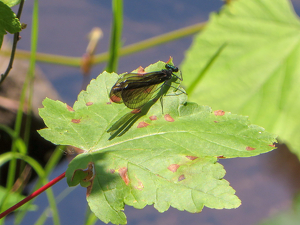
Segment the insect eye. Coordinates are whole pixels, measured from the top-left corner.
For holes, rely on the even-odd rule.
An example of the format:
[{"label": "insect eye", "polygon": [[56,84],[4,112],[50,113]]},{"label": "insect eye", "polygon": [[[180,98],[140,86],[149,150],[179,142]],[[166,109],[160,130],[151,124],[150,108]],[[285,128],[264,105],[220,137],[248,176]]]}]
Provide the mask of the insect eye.
[{"label": "insect eye", "polygon": [[172,66],[168,64],[166,64],[165,67],[167,69],[172,69],[173,66]]},{"label": "insect eye", "polygon": [[178,72],[178,68],[169,64],[166,64],[165,67],[166,69],[171,70],[174,72]]}]

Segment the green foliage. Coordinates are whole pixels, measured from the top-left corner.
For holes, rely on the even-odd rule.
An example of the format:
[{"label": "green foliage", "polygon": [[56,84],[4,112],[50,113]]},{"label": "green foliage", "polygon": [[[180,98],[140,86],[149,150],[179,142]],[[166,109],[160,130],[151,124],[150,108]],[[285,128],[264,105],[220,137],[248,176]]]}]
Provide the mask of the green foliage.
[{"label": "green foliage", "polygon": [[[299,64],[300,56],[299,34],[300,28],[299,20],[292,9],[290,2],[283,0],[264,0],[256,1],[241,0],[233,1],[222,9],[219,14],[212,14],[209,22],[203,33],[197,35],[191,47],[188,52],[181,68],[185,77],[184,83],[188,86],[194,85],[195,81],[199,81],[189,93],[190,99],[199,103],[211,106],[215,109],[220,109],[248,116],[256,124],[263,126],[266,130],[279,135],[279,139],[287,144],[290,149],[300,157],[300,119],[299,115],[300,105],[300,75],[300,68]],[[198,77],[205,66],[210,59],[225,42],[225,48],[200,82]]]},{"label": "green foliage", "polygon": [[21,0],[1,0],[1,2],[2,2],[7,5],[7,6],[12,7],[20,3]]},{"label": "green foliage", "polygon": [[[122,104],[117,104],[109,102],[109,91],[118,78],[118,74],[103,72],[96,79],[92,80],[86,91],[82,91],[72,108],[61,102],[48,99],[43,100],[44,108],[40,109],[40,114],[48,127],[38,132],[46,139],[56,144],[72,145],[80,148],[86,152],[79,155],[70,163],[66,173],[68,184],[72,186],[80,184],[87,188],[87,200],[92,211],[96,214],[98,218],[107,223],[122,224],[126,223],[126,217],[123,211],[125,203],[139,209],[152,204],[160,212],[164,212],[171,206],[180,210],[186,210],[190,212],[200,212],[204,206],[217,209],[228,208],[236,208],[241,204],[232,187],[224,180],[225,170],[217,161],[219,157],[229,158],[254,156],[270,151],[274,148],[275,137],[256,125],[251,125],[246,117],[220,112],[212,112],[210,108],[186,101],[187,95],[174,95],[171,87],[168,94],[163,99],[165,116],[163,116],[160,102],[155,103],[150,109],[147,115],[138,119],[125,134],[108,141],[110,134],[106,131],[125,114],[132,111]],[[159,62],[146,68],[145,71],[158,71],[164,68],[165,62]]]},{"label": "green foliage", "polygon": [[15,33],[20,31],[21,29],[21,25],[19,21],[14,13],[10,8],[10,7],[5,4],[1,1],[0,2],[0,47],[2,46],[3,38],[6,33],[6,31],[10,33]]},{"label": "green foliage", "polygon": [[298,225],[300,220],[300,195],[298,194],[295,199],[294,201],[293,208],[287,211],[279,213],[279,214],[271,218],[260,223],[258,224],[261,225]]},{"label": "green foliage", "polygon": [[[26,197],[18,193],[11,192],[9,195],[5,206],[8,208],[12,206],[20,201]],[[0,186],[0,202],[3,202],[3,200],[5,197],[7,193],[7,189],[3,188],[5,187]],[[30,204],[32,205],[29,205],[28,209],[25,210],[34,211],[38,208],[36,207],[38,206]],[[21,210],[25,208],[24,207],[21,207],[17,210]]]}]

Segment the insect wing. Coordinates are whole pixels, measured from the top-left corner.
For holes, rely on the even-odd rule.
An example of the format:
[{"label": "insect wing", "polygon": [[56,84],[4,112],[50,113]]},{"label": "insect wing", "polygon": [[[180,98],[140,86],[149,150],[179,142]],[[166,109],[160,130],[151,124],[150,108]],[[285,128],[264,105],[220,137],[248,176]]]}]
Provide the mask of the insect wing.
[{"label": "insect wing", "polygon": [[144,76],[139,76],[137,80],[136,77],[131,77],[125,81],[128,82],[127,87],[122,90],[122,94],[121,95],[124,103],[128,108],[137,109],[135,108],[140,108],[149,101],[153,98],[153,94],[159,89],[158,86],[162,83],[168,78],[165,73],[164,73],[160,71],[155,71],[157,72],[152,72],[144,74]]},{"label": "insect wing", "polygon": [[126,74],[125,74],[121,77],[120,77],[112,88],[110,92],[110,97],[111,101],[115,102],[116,103],[123,103],[122,94],[122,92],[124,89],[128,84],[130,79],[135,80],[136,80],[141,76],[139,76],[135,73],[128,73]]},{"label": "insect wing", "polygon": [[122,98],[124,102],[124,103],[127,107],[132,109],[136,109],[141,107],[149,101],[150,101],[153,96],[153,94],[157,89],[158,84],[150,85],[148,84],[146,87],[145,85],[138,88],[132,89],[125,89],[122,93]]}]

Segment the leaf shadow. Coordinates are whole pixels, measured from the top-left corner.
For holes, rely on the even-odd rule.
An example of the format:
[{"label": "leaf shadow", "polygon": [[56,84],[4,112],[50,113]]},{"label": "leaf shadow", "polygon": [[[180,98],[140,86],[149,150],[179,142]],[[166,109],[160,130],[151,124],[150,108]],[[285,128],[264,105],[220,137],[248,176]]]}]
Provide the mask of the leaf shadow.
[{"label": "leaf shadow", "polygon": [[127,113],[123,116],[110,127],[107,131],[108,133],[109,131],[111,135],[108,140],[111,140],[118,136],[119,137],[126,133],[133,125],[138,119],[147,114],[151,107],[156,103],[158,99],[153,99],[147,103],[140,109],[136,109],[128,113]]}]

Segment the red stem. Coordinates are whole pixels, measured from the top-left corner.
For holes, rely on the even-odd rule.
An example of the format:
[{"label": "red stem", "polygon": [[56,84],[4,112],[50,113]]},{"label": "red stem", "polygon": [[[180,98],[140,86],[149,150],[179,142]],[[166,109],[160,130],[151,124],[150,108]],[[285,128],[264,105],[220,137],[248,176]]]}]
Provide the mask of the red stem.
[{"label": "red stem", "polygon": [[65,172],[63,173],[49,182],[45,185],[40,188],[24,199],[10,208],[0,214],[0,219],[12,212],[26,203],[43,192],[47,189],[52,186],[59,181],[65,177]]}]

